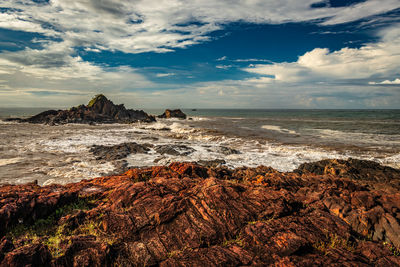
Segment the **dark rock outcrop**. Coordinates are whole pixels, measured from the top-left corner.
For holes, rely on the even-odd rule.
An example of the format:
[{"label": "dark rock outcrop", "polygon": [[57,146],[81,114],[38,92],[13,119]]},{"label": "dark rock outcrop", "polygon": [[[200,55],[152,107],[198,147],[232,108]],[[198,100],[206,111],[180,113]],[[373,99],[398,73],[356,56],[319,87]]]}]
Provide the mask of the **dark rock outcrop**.
[{"label": "dark rock outcrop", "polygon": [[196,151],[192,148],[185,145],[173,144],[175,145],[159,145],[155,146],[155,151],[160,154],[163,155],[165,154],[177,156],[186,156]]},{"label": "dark rock outcrop", "polygon": [[150,150],[149,148],[153,146],[150,144],[140,144],[133,142],[129,142],[131,143],[124,143],[112,146],[95,145],[91,147],[89,151],[95,155],[97,160],[105,160],[109,161],[112,160],[116,160],[124,158],[131,154],[142,153],[146,153]]},{"label": "dark rock outcrop", "polygon": [[22,266],[26,264],[35,264],[51,266],[157,266],[269,266],[400,266],[399,250],[400,246],[400,191],[392,192],[371,189],[359,181],[328,174],[321,175],[290,173],[281,173],[269,167],[227,169],[223,167],[209,168],[191,163],[173,163],[166,167],[162,166],[142,169],[132,169],[121,175],[97,178],[63,186],[55,185],[41,187],[34,183],[23,185],[7,185],[0,187],[0,256],[1,266]]},{"label": "dark rock outcrop", "polygon": [[161,118],[168,118],[166,119],[173,118],[186,119],[187,117],[185,113],[184,113],[179,109],[172,110],[168,109],[166,109],[164,113],[156,117]]},{"label": "dark rock outcrop", "polygon": [[107,99],[104,95],[101,94],[96,96],[90,101],[88,105],[81,105],[77,107],[74,107],[68,110],[49,110],[26,119],[20,119],[16,118],[12,119],[6,119],[9,121],[14,121],[34,123],[43,123],[51,125],[71,123],[85,123],[89,124],[94,123],[129,123],[141,121],[142,122],[151,122],[156,121],[154,117],[149,115],[141,110],[126,109],[123,104],[116,105],[111,101]]}]

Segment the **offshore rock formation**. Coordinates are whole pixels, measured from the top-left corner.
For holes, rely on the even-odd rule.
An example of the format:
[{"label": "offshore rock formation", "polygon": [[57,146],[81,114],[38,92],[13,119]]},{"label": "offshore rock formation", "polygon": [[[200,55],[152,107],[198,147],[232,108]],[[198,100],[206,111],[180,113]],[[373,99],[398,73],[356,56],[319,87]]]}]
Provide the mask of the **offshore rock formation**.
[{"label": "offshore rock formation", "polygon": [[161,118],[168,118],[166,119],[173,118],[186,119],[187,117],[185,113],[184,113],[179,109],[172,110],[168,109],[166,109],[164,113],[156,117]]},{"label": "offshore rock formation", "polygon": [[87,124],[96,123],[129,123],[141,121],[142,122],[151,122],[156,121],[154,117],[149,115],[142,110],[138,111],[139,110],[126,109],[123,104],[116,105],[111,101],[107,99],[104,95],[101,94],[96,96],[86,105],[81,105],[77,107],[74,107],[68,110],[49,110],[26,119],[15,118],[11,119],[7,119],[7,121],[14,121],[34,123],[43,123],[51,125],[71,123],[83,123]]},{"label": "offshore rock formation", "polygon": [[196,266],[270,265],[281,266],[400,266],[400,193],[373,189],[359,181],[328,174],[323,175],[291,173],[281,173],[269,167],[227,169],[222,167],[208,168],[192,163],[173,163],[167,167],[155,167],[143,169],[132,169],[121,175],[97,178],[63,186],[55,185],[41,187],[34,183],[23,185],[5,185],[0,188],[0,266],[22,266],[29,264],[40,266]]}]

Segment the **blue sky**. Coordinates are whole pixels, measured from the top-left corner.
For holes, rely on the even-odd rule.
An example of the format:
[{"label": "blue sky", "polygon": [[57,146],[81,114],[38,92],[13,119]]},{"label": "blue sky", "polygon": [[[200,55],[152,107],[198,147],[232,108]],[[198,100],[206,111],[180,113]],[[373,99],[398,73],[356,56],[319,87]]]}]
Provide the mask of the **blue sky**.
[{"label": "blue sky", "polygon": [[0,0],[0,107],[13,107],[26,106],[65,107],[87,102],[90,97],[98,93],[104,93],[115,102],[138,108],[191,107],[204,108],[400,108],[400,0],[327,0],[322,1],[300,0],[238,0],[222,1],[200,0],[185,1],[175,0],[137,0],[133,1],[105,0]]}]

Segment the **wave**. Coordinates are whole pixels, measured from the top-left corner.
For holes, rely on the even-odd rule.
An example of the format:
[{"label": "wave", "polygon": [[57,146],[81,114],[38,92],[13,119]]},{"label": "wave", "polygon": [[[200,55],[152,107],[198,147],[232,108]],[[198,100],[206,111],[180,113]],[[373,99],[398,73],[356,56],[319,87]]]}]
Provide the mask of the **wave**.
[{"label": "wave", "polygon": [[284,128],[280,127],[282,126],[270,125],[264,125],[260,127],[263,129],[273,131],[289,134],[297,134],[297,132],[296,131]]},{"label": "wave", "polygon": [[340,141],[345,142],[351,142],[367,144],[379,144],[396,145],[400,144],[400,135],[371,134],[358,132],[347,132],[338,130],[326,129],[310,129],[313,131],[321,138],[326,139],[331,139]]},{"label": "wave", "polygon": [[[280,171],[291,171],[304,162],[310,162],[328,158],[340,158],[345,159],[349,157],[373,160],[394,167],[399,167],[400,155],[393,151],[390,155],[378,150],[373,152],[345,151],[335,151],[333,146],[330,150],[324,148],[304,145],[285,145],[269,142],[264,139],[255,139],[224,135],[213,128],[214,122],[210,124],[210,129],[191,127],[197,123],[186,121],[165,121],[148,124],[110,125],[64,125],[50,128],[33,125],[15,125],[15,131],[7,131],[8,136],[3,140],[11,140],[7,147],[14,149],[12,153],[18,153],[19,158],[0,159],[0,166],[16,163],[22,161],[28,164],[18,164],[18,168],[12,177],[6,173],[7,166],[0,170],[0,183],[4,181],[19,182],[26,182],[30,179],[38,179],[40,184],[65,183],[91,178],[119,171],[116,166],[122,166],[120,162],[110,162],[98,161],[88,150],[93,145],[114,145],[127,142],[148,143],[155,146],[162,145],[175,145],[176,151],[181,152],[178,146],[187,146],[191,152],[178,155],[159,154],[155,148],[145,154],[132,154],[126,158],[129,166],[134,167],[162,165],[166,165],[173,161],[225,160],[227,166],[231,168],[245,166],[253,167],[261,165],[270,166]],[[339,131],[319,129],[307,129],[314,136],[323,136],[327,138],[349,138],[352,134]],[[274,125],[262,125],[263,129],[280,133],[297,134],[297,132]],[[0,158],[12,157],[10,150],[0,148]],[[378,138],[393,138],[392,142],[400,142],[398,136],[382,136]],[[367,139],[356,132],[352,138]],[[20,134],[19,140],[14,137],[16,132]],[[228,152],[238,150],[239,154]]]},{"label": "wave", "polygon": [[14,164],[22,161],[24,159],[21,157],[17,157],[13,158],[5,159],[0,159],[0,166],[6,166],[4,165]]}]

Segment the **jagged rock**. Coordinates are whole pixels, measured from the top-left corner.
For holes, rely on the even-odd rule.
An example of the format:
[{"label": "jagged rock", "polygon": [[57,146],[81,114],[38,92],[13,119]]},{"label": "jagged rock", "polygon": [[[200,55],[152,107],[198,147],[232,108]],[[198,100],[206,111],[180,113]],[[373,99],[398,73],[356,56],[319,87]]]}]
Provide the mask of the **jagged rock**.
[{"label": "jagged rock", "polygon": [[4,258],[0,265],[1,266],[16,266],[14,267],[21,266],[49,266],[51,258],[51,256],[46,246],[39,244],[31,244],[33,245],[24,246],[16,249],[8,253]]},{"label": "jagged rock", "polygon": [[77,107],[74,107],[68,110],[49,110],[26,119],[21,119],[17,118],[7,119],[7,121],[14,121],[34,123],[42,123],[52,125],[71,123],[84,123],[88,124],[99,123],[130,123],[139,121],[144,122],[151,122],[156,121],[154,117],[149,115],[141,110],[126,109],[123,104],[116,105],[111,101],[107,99],[104,95],[101,94],[96,96],[90,101],[88,105],[81,105]]},{"label": "jagged rock", "polygon": [[387,182],[394,179],[400,179],[400,170],[396,169],[386,166],[381,165],[377,162],[365,160],[361,160],[349,158],[348,160],[333,159],[331,160],[329,159],[311,163],[305,163],[301,164],[295,172],[302,173],[312,173],[321,175],[328,174],[334,175],[340,177],[355,179],[360,180],[370,180],[383,182]]},{"label": "jagged rock", "polygon": [[400,190],[400,170],[385,166],[373,161],[353,159],[349,158],[348,160],[332,159],[322,160],[317,162],[301,164],[294,172],[301,174],[309,174],[311,173],[321,175],[333,175],[339,177],[354,179],[368,182],[372,181],[381,183],[385,187],[390,184],[391,186]]},{"label": "jagged rock", "polygon": [[156,117],[161,118],[173,118],[186,119],[187,117],[185,113],[184,113],[179,109],[172,110],[168,109],[166,109],[164,113]]},{"label": "jagged rock", "polygon": [[[257,266],[325,266],[329,265],[350,266],[400,266],[399,251],[400,192],[391,193],[384,190],[375,190],[356,180],[329,175],[282,173],[267,167],[229,169],[225,167],[212,168],[190,163],[175,163],[165,166],[131,169],[123,174],[93,179],[65,185],[53,185],[41,187],[34,183],[23,185],[5,185],[0,187],[0,252],[5,256],[0,265],[5,266],[12,263],[16,266],[35,264],[61,266],[144,266],[234,266],[248,265]],[[28,236],[36,234],[36,239]]]}]

